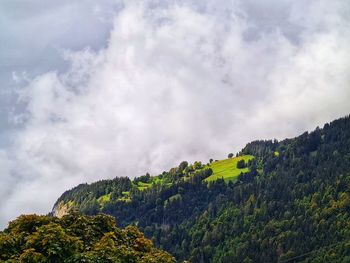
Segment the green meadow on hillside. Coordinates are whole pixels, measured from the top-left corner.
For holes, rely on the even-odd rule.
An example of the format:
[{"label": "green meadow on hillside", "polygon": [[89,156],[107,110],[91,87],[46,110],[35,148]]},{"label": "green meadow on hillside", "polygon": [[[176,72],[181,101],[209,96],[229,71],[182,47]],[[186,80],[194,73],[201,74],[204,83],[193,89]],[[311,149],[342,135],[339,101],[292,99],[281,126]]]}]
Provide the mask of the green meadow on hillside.
[{"label": "green meadow on hillside", "polygon": [[229,181],[237,179],[237,178],[241,173],[245,173],[249,171],[250,170],[246,167],[241,169],[237,168],[237,162],[243,159],[246,165],[248,161],[253,159],[254,157],[251,155],[243,155],[245,156],[240,156],[223,160],[213,162],[207,166],[214,170],[212,175],[205,179],[207,182],[216,180],[222,178],[226,181]]},{"label": "green meadow on hillside", "polygon": [[[212,168],[213,174],[204,180],[208,182],[223,178],[226,182],[229,181],[235,180],[241,173],[245,173],[249,171],[249,168],[246,167],[241,169],[237,168],[237,162],[241,160],[245,160],[244,161],[247,166],[248,161],[253,159],[255,156],[249,155],[237,156],[239,157],[230,158],[222,160],[218,160],[206,165],[199,169],[200,170],[204,168]],[[150,181],[146,183],[144,182],[139,182],[133,184],[141,191],[151,187],[156,184],[165,184],[165,180],[157,176],[151,176]],[[188,180],[192,173],[186,176],[185,180]],[[169,186],[172,183],[168,183]]]},{"label": "green meadow on hillside", "polygon": [[153,186],[153,185],[160,184],[165,184],[165,181],[161,178],[158,176],[151,176],[149,182],[143,182],[139,181],[139,182],[133,184],[141,191],[142,191]]},{"label": "green meadow on hillside", "polygon": [[[188,172],[188,174],[183,179],[188,181],[195,171],[200,171],[207,168],[212,168],[213,174],[205,179],[204,181],[208,182],[223,178],[226,182],[236,180],[241,173],[245,173],[249,171],[249,168],[246,167],[241,169],[237,168],[237,162],[243,159],[247,166],[248,161],[254,158],[252,155],[245,155],[236,157],[222,160],[218,160],[208,164],[202,166],[201,164],[193,171]],[[160,174],[160,176],[149,176],[147,182],[139,181],[135,181],[132,183],[133,187],[134,187],[141,191],[148,189],[157,184],[162,185],[167,185],[169,186],[173,183],[169,183],[167,179],[163,178]],[[98,203],[102,206],[109,202],[111,197],[111,192],[98,198]],[[123,191],[122,196],[117,199],[120,201],[128,202],[131,201],[131,196],[130,191]],[[192,167],[196,165],[191,165]]]},{"label": "green meadow on hillside", "polygon": [[97,199],[99,200],[97,200],[100,204],[104,204],[110,201],[111,193],[107,193],[109,194],[104,195]]}]

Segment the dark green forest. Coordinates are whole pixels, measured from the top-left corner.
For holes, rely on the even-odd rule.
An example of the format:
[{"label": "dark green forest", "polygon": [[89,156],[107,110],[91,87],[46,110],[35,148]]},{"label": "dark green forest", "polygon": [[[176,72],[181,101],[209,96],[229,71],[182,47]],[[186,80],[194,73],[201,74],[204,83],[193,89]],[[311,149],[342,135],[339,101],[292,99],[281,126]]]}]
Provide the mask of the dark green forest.
[{"label": "dark green forest", "polygon": [[119,176],[111,180],[104,180],[91,184],[82,184],[64,193],[55,204],[53,214],[63,211],[70,211],[91,215],[102,213],[111,215],[117,219],[118,226],[124,227],[135,224],[159,249],[167,250],[180,262],[187,260],[191,262],[331,262],[350,262],[350,117],[347,116],[294,138],[281,141],[273,140],[251,142],[239,152],[237,156],[250,155],[255,157],[247,163],[239,163],[240,167],[249,167],[248,172],[240,174],[237,179],[228,181],[221,179],[214,181],[205,181],[214,172],[204,164],[197,162],[191,165],[186,162],[155,177],[148,174],[134,179]]},{"label": "dark green forest", "polygon": [[[158,247],[171,253],[179,260],[189,260],[193,262],[275,262],[287,260],[305,254],[295,262],[350,262],[350,118],[346,117],[324,125],[323,129],[317,128],[311,133],[306,132],[296,138],[283,140],[255,141],[246,145],[237,155],[254,155],[254,159],[248,163],[249,172],[240,175],[236,181],[225,182],[222,178],[210,183],[203,180],[210,175],[211,171],[200,166],[195,168],[184,162],[177,167],[160,175],[163,183],[157,183],[146,189],[140,190],[134,186],[135,181],[150,181],[149,175],[138,178],[133,181],[127,178],[118,178],[102,181],[89,185],[81,185],[63,194],[56,204],[74,202],[73,208],[86,214],[107,213],[117,218],[120,226],[137,225]],[[110,199],[102,204],[98,198],[110,193]],[[120,199],[126,191],[130,191],[130,199]]]}]

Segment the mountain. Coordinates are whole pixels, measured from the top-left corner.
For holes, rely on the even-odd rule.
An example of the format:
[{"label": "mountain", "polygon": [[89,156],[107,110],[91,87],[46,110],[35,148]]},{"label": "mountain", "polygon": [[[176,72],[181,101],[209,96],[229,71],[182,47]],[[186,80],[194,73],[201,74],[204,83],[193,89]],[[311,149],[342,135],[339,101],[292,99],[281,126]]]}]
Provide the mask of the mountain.
[{"label": "mountain", "polygon": [[216,161],[210,160],[207,164],[182,162],[179,166],[157,176],[145,175],[132,180],[125,177],[117,177],[111,180],[104,180],[91,184],[82,184],[64,193],[54,205],[53,215],[61,216],[71,211],[92,215],[103,213],[114,216],[120,226],[136,225],[159,248],[167,251],[174,255],[179,262],[186,260],[195,262],[350,262],[350,117],[348,116],[324,125],[323,129],[317,128],[312,132],[306,132],[298,137],[281,141],[274,140],[250,142],[234,157],[230,154],[228,159]]}]

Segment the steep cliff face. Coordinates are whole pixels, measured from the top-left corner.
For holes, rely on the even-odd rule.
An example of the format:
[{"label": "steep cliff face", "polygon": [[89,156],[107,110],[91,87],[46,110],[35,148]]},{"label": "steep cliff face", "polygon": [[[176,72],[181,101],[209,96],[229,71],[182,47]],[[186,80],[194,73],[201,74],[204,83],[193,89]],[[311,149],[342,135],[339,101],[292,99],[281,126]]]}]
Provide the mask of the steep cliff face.
[{"label": "steep cliff face", "polygon": [[69,211],[71,211],[74,206],[74,201],[70,201],[66,203],[65,204],[62,200],[61,202],[54,206],[52,211],[52,215],[56,217],[61,218],[69,213]]}]

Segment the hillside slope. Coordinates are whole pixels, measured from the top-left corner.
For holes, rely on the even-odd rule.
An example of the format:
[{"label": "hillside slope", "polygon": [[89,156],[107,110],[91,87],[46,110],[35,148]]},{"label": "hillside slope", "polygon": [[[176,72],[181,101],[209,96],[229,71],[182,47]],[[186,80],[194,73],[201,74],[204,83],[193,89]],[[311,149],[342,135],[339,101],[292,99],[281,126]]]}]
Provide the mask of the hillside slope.
[{"label": "hillside slope", "polygon": [[350,118],[346,116],[310,133],[305,133],[296,138],[280,141],[258,141],[250,143],[238,154],[242,158],[253,156],[245,165],[246,169],[232,180],[225,180],[219,176],[213,181],[213,169],[198,162],[192,165],[183,162],[177,167],[156,177],[151,177],[147,174],[132,181],[127,178],[118,178],[102,181],[89,185],[81,185],[63,194],[55,204],[54,212],[75,209],[87,214],[105,213],[115,216],[122,227],[134,223],[159,247],[172,253],[180,260],[188,259],[193,262],[297,262],[292,258],[297,257],[298,262],[350,262]]}]

